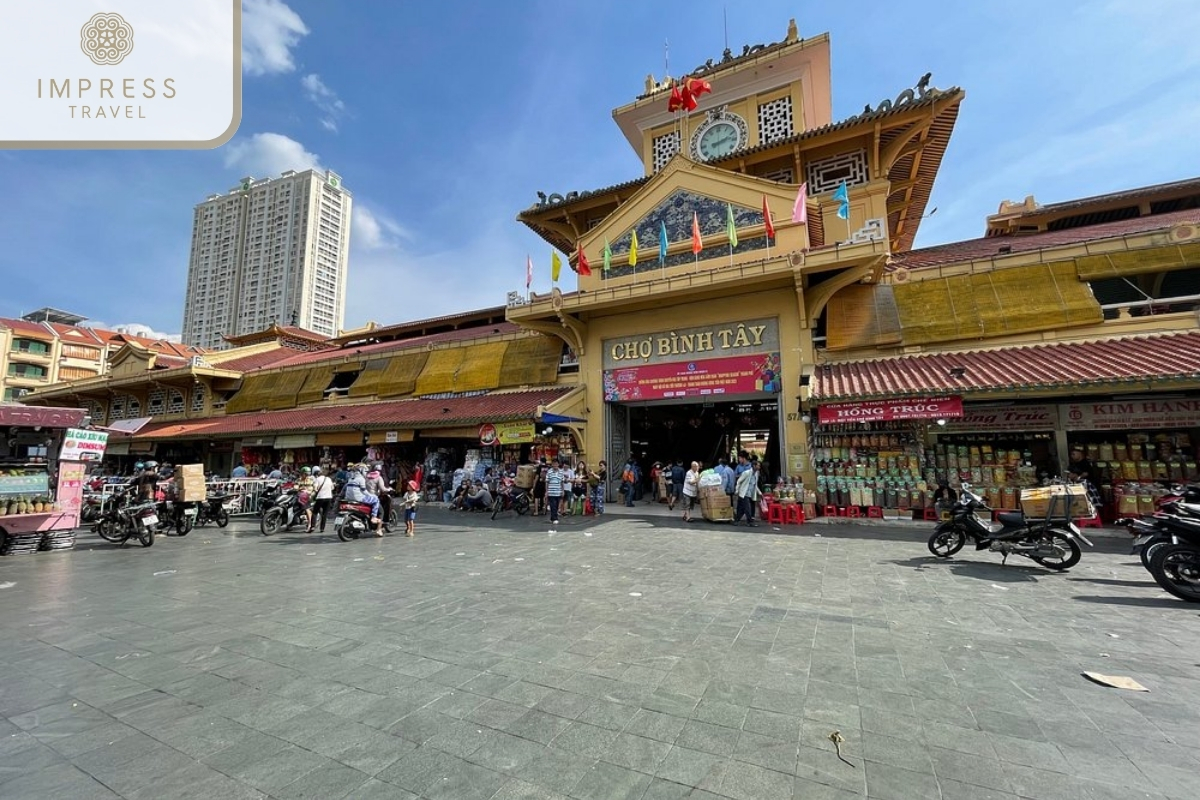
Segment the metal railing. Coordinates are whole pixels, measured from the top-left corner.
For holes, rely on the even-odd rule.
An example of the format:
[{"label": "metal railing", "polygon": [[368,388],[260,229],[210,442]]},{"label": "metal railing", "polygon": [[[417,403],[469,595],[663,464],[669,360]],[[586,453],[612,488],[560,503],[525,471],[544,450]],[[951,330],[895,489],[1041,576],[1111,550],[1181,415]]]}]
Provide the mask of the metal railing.
[{"label": "metal railing", "polygon": [[[225,505],[231,516],[257,515],[260,513],[261,499],[268,484],[278,482],[260,478],[241,478],[235,479],[210,480],[206,482],[206,495],[225,494],[230,496]],[[99,492],[102,502],[126,488],[126,482],[105,484]],[[161,487],[167,482],[160,482]]]}]

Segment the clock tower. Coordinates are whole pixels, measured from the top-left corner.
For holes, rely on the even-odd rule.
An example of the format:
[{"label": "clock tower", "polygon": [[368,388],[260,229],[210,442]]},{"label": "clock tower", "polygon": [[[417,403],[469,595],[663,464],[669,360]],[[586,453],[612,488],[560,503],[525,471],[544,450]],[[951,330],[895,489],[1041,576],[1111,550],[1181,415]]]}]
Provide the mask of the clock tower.
[{"label": "clock tower", "polygon": [[[710,59],[679,78],[647,76],[645,92],[630,104],[614,109],[613,117],[643,162],[646,175],[656,173],[678,152],[697,162],[711,162],[831,123],[832,115],[829,38],[827,34],[801,40],[793,19],[782,42],[742,47],[740,54],[727,49],[719,60]],[[675,81],[684,77],[698,78],[708,82],[713,91],[700,97],[698,107],[690,112],[668,112],[666,100]]]}]

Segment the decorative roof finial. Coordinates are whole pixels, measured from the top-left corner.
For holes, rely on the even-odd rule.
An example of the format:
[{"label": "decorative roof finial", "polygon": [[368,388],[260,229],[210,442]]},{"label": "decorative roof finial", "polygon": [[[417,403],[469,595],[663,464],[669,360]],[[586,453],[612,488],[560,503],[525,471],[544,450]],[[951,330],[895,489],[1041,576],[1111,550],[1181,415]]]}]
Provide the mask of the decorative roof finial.
[{"label": "decorative roof finial", "polygon": [[789,22],[787,29],[787,33],[784,41],[789,44],[797,42],[799,39],[797,24],[793,17]]}]

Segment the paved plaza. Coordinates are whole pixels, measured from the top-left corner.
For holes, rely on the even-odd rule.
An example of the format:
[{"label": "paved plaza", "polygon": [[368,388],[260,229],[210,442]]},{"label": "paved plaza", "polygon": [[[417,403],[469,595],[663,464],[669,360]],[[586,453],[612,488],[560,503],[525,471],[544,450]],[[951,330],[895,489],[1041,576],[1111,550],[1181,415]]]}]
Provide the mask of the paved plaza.
[{"label": "paved plaza", "polygon": [[[943,800],[1194,798],[1200,795],[1200,610],[1160,592],[1121,541],[1102,541],[1067,575],[969,550],[950,562],[938,562],[925,551],[926,528],[901,530],[812,524],[782,532],[633,516],[565,520],[553,536],[541,520],[501,519],[428,509],[413,540],[398,536],[347,543],[297,532],[264,539],[247,521],[123,549],[86,534],[75,551],[0,559],[0,798],[422,798],[451,800],[748,798]],[[1080,677],[1085,670],[1133,677],[1152,691],[1137,693],[1102,687]],[[843,737],[840,761],[830,735]]]}]

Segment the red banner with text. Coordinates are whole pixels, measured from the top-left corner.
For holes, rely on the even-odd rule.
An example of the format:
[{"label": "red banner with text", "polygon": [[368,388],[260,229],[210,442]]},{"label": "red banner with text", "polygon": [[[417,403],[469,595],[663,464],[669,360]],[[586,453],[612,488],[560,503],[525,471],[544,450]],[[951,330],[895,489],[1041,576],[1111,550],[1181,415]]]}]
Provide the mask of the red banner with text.
[{"label": "red banner with text", "polygon": [[822,424],[933,419],[951,419],[963,416],[962,396],[944,396],[928,398],[892,399],[826,404],[818,408],[818,421]]},{"label": "red banner with text", "polygon": [[604,392],[606,401],[613,402],[778,392],[781,387],[778,353],[632,366],[604,371]]}]

